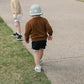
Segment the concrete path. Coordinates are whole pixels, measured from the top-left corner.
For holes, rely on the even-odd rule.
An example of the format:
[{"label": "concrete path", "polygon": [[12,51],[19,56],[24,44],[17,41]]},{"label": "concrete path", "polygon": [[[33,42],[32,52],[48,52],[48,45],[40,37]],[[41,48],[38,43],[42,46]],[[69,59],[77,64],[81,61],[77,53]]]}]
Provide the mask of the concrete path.
[{"label": "concrete path", "polygon": [[[45,72],[49,79],[50,81],[51,79],[52,84],[84,84],[84,9],[84,3],[76,1],[77,0],[20,0],[23,8],[22,8],[24,15],[22,19],[21,25],[23,33],[24,35],[25,24],[30,18],[29,14],[28,16],[29,11],[29,7],[33,4],[40,4],[44,13],[44,16],[47,17],[54,30],[53,41],[48,41],[48,45],[46,50],[45,53],[45,58],[44,62],[42,66]],[[10,0],[0,0],[0,16],[2,16],[6,23],[15,31],[15,28],[13,24],[14,23],[13,20],[11,11],[10,6]],[[30,48],[30,43],[29,45],[25,44],[28,49],[32,52]]]}]

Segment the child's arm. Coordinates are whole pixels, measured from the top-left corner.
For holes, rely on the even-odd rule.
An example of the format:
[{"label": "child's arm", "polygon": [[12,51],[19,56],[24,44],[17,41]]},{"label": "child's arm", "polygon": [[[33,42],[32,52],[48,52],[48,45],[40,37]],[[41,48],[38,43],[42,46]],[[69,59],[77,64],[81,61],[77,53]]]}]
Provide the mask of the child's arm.
[{"label": "child's arm", "polygon": [[14,19],[17,19],[17,15],[20,10],[21,12],[21,8],[19,0],[15,0],[14,3],[15,10],[14,8],[15,12],[15,16]]},{"label": "child's arm", "polygon": [[25,38],[25,42],[28,43],[29,43],[29,36],[31,32],[31,28],[28,22],[25,27],[25,35],[24,33]]},{"label": "child's arm", "polygon": [[49,35],[48,38],[48,40],[52,40],[52,36],[53,32],[52,28],[47,20],[46,21],[46,28]]},{"label": "child's arm", "polygon": [[17,13],[18,9],[17,8],[17,4],[16,0],[14,2],[14,6],[15,10],[14,8],[15,12],[15,16],[14,19],[17,19]]},{"label": "child's arm", "polygon": [[17,19],[17,15],[16,13],[14,19]]}]

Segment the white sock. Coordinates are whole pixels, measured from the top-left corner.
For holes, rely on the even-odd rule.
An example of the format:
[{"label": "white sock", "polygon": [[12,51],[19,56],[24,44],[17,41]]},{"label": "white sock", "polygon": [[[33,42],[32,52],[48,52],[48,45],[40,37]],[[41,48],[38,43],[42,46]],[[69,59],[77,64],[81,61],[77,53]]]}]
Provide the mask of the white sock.
[{"label": "white sock", "polygon": [[36,67],[42,67],[40,65],[36,65]]}]

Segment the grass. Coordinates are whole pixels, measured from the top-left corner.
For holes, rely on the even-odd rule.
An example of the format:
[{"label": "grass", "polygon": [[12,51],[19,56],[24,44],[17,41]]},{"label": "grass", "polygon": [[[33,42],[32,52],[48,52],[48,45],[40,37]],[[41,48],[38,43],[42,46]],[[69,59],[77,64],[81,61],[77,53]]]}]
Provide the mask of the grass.
[{"label": "grass", "polygon": [[34,65],[35,67],[34,60],[34,59],[32,55],[25,47],[22,43],[21,41],[16,41],[16,38],[10,36],[13,32],[4,22],[2,18],[0,16],[0,84],[51,84],[50,82],[46,76],[43,70],[42,71],[41,73],[38,73],[34,71]]},{"label": "grass", "polygon": [[0,23],[3,23],[4,22],[2,18],[0,16]]},{"label": "grass", "polygon": [[84,0],[76,0],[79,1],[84,2]]}]

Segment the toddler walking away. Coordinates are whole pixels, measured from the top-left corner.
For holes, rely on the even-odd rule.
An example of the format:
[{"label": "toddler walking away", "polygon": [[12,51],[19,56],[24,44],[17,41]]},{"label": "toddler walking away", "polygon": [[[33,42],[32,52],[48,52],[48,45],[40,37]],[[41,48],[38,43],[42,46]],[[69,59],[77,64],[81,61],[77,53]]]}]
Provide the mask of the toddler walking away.
[{"label": "toddler walking away", "polygon": [[21,29],[20,25],[20,21],[22,16],[21,10],[21,6],[19,0],[11,0],[11,6],[14,20],[16,29],[17,30],[16,33],[15,33],[12,35],[11,36],[17,37],[17,40],[22,40]]},{"label": "toddler walking away", "polygon": [[33,18],[26,23],[25,31],[25,35],[24,33],[25,37],[25,42],[28,43],[29,43],[29,38],[31,35],[32,45],[33,53],[36,66],[35,67],[35,71],[37,72],[41,72],[41,65],[40,64],[43,60],[43,53],[47,43],[47,38],[48,36],[48,40],[52,40],[52,35],[53,31],[50,25],[47,20],[48,19],[46,19],[43,17],[41,17],[42,12],[40,6],[38,5],[32,5],[30,9],[30,14],[32,17]]}]

